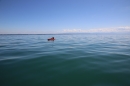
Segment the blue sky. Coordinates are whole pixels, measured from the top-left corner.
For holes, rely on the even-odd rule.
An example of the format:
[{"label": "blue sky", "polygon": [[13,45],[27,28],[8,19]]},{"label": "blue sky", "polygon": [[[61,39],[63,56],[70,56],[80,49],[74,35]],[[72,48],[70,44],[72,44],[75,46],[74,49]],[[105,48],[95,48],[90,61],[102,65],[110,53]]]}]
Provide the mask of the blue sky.
[{"label": "blue sky", "polygon": [[0,0],[0,34],[37,34],[52,33],[77,32],[122,32],[122,31],[126,32],[130,31],[130,0]]}]

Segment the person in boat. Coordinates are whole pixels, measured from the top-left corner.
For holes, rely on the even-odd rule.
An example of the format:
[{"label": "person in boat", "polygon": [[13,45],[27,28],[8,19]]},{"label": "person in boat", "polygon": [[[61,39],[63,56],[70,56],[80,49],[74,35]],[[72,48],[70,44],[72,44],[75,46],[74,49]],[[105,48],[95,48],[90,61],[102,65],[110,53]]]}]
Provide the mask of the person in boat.
[{"label": "person in boat", "polygon": [[49,38],[48,41],[52,40],[53,41],[56,39],[53,37],[51,38]]}]

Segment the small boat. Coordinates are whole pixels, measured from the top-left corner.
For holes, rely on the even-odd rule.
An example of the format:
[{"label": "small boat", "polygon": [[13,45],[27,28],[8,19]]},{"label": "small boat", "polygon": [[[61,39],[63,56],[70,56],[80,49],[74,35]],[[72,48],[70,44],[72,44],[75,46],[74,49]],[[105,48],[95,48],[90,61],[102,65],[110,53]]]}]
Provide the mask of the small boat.
[{"label": "small boat", "polygon": [[56,39],[53,37],[46,40],[50,41],[54,41]]}]

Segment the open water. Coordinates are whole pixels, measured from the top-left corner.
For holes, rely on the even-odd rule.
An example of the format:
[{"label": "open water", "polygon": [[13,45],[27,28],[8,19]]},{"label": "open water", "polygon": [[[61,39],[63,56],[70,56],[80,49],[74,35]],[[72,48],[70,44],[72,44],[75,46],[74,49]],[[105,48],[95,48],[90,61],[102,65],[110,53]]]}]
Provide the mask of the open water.
[{"label": "open water", "polygon": [[[129,34],[125,35],[118,35],[90,34],[72,34],[70,35],[0,35],[0,86],[130,86],[130,36]],[[53,36],[57,39],[54,41],[47,41],[48,38],[53,37]]]}]

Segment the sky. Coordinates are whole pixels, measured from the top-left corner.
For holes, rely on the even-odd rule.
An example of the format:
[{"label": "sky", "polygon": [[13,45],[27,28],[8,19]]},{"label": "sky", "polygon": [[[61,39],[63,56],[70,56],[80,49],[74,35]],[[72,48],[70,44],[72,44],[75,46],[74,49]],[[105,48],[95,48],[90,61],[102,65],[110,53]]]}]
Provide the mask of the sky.
[{"label": "sky", "polygon": [[104,32],[130,32],[130,0],[0,0],[0,34],[41,34],[60,33],[74,33],[83,32],[87,33]]}]

